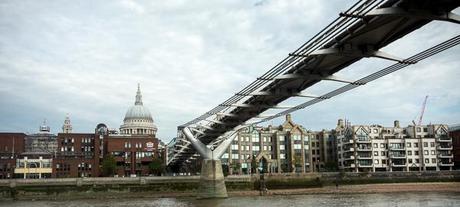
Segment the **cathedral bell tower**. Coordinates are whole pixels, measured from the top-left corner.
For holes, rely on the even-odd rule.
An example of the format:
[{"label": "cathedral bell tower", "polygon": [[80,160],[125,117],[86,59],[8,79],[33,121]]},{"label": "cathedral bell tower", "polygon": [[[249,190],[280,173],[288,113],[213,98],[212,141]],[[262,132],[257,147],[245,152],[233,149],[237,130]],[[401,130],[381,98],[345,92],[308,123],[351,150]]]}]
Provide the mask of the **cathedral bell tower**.
[{"label": "cathedral bell tower", "polygon": [[72,133],[72,126],[70,121],[69,114],[68,115],[67,113],[66,118],[62,127],[63,133]]}]

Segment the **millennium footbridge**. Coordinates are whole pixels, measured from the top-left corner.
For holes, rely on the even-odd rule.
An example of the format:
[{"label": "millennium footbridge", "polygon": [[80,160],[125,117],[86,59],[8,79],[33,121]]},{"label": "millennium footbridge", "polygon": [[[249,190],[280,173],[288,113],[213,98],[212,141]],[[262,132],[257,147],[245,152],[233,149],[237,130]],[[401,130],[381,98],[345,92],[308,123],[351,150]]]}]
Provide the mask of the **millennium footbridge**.
[{"label": "millennium footbridge", "polygon": [[[332,22],[293,52],[251,83],[214,108],[192,120],[178,127],[178,135],[174,141],[174,148],[172,157],[168,162],[168,166],[173,169],[180,169],[198,156],[202,158],[202,167],[199,197],[227,197],[224,180],[221,167],[220,158],[234,138],[238,130],[249,125],[264,122],[313,105],[358,87],[363,86],[370,82],[409,66],[414,65],[423,60],[455,46],[460,43],[460,34],[426,50],[415,52],[409,57],[398,57],[380,50],[386,46],[422,27],[432,21],[446,21],[455,24],[460,24],[460,16],[451,12],[460,5],[459,0],[365,0],[359,1],[343,12]],[[370,74],[363,74],[362,79],[352,80],[334,75],[338,72],[359,61],[365,58],[379,58],[394,61],[394,64]],[[309,88],[323,81],[343,82],[343,86],[324,94],[311,94],[307,92]],[[279,105],[284,101],[293,97],[299,97],[304,98],[305,102],[292,106]],[[260,115],[267,111],[276,113],[265,115]]]}]

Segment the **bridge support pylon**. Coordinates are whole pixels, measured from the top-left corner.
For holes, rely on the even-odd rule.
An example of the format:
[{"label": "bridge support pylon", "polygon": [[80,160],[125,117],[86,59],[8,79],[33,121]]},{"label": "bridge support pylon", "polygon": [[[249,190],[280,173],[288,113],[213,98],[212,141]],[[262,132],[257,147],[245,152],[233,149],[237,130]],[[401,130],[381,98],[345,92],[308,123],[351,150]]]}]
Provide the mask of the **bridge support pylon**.
[{"label": "bridge support pylon", "polygon": [[227,198],[228,196],[225,183],[225,179],[223,173],[222,166],[220,158],[225,151],[231,143],[235,136],[230,136],[225,140],[216,148],[206,146],[199,140],[195,137],[189,128],[185,127],[182,131],[192,144],[198,153],[203,157],[201,171],[200,181],[198,195],[197,197],[200,199],[215,198]]}]

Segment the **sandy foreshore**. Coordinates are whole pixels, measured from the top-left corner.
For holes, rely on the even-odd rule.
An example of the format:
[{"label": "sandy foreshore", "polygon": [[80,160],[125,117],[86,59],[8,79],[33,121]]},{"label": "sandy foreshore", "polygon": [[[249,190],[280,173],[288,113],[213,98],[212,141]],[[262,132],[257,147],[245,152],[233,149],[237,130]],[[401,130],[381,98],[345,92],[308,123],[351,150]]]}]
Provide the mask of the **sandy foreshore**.
[{"label": "sandy foreshore", "polygon": [[[400,183],[378,184],[349,185],[338,186],[338,188],[335,186],[327,186],[319,188],[288,189],[268,190],[267,195],[290,195],[313,194],[335,194],[339,193],[344,194],[367,193],[385,193],[408,192],[449,192],[460,193],[460,182],[434,182],[432,183]],[[251,196],[260,195],[260,191],[228,191],[229,196]]]}]

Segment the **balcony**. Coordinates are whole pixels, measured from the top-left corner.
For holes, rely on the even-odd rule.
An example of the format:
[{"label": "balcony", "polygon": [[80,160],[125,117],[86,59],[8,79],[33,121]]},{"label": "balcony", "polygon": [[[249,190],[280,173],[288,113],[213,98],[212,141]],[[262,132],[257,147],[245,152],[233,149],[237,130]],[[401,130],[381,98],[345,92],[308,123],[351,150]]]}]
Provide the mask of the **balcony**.
[{"label": "balcony", "polygon": [[371,167],[374,165],[371,163],[360,163],[359,162],[358,167]]},{"label": "balcony", "polygon": [[344,157],[344,160],[354,160],[355,158],[355,156],[351,156],[347,157]]},{"label": "balcony", "polygon": [[356,165],[353,163],[348,166],[345,165],[344,167],[347,168],[355,168]]},{"label": "balcony", "polygon": [[391,147],[390,145],[389,150],[394,151],[405,151],[405,148],[403,147]]},{"label": "balcony", "polygon": [[438,158],[453,158],[453,154],[447,155],[449,154],[438,154]]},{"label": "balcony", "polygon": [[404,163],[392,163],[391,166],[394,167],[406,167],[406,164]]},{"label": "balcony", "polygon": [[393,159],[406,159],[407,156],[404,154],[393,154],[395,155],[390,155],[390,158]]},{"label": "balcony", "polygon": [[372,156],[359,156],[358,154],[357,159],[372,159]]},{"label": "balcony", "polygon": [[438,165],[440,166],[447,167],[448,166],[449,167],[454,166],[454,163],[450,162],[451,163],[445,163],[439,162]]},{"label": "balcony", "polygon": [[356,142],[359,143],[371,143],[371,140],[369,139],[356,139]]},{"label": "balcony", "polygon": [[364,151],[368,152],[372,151],[372,148],[357,148],[357,151]]},{"label": "balcony", "polygon": [[346,149],[348,148],[344,148],[344,151],[347,152],[354,152],[354,148],[350,147],[351,148]]},{"label": "balcony", "polygon": [[438,145],[437,148],[437,150],[452,150],[452,148],[453,150],[452,145]]},{"label": "balcony", "polygon": [[452,140],[451,138],[436,138],[436,141],[439,142],[450,142],[451,144]]}]

